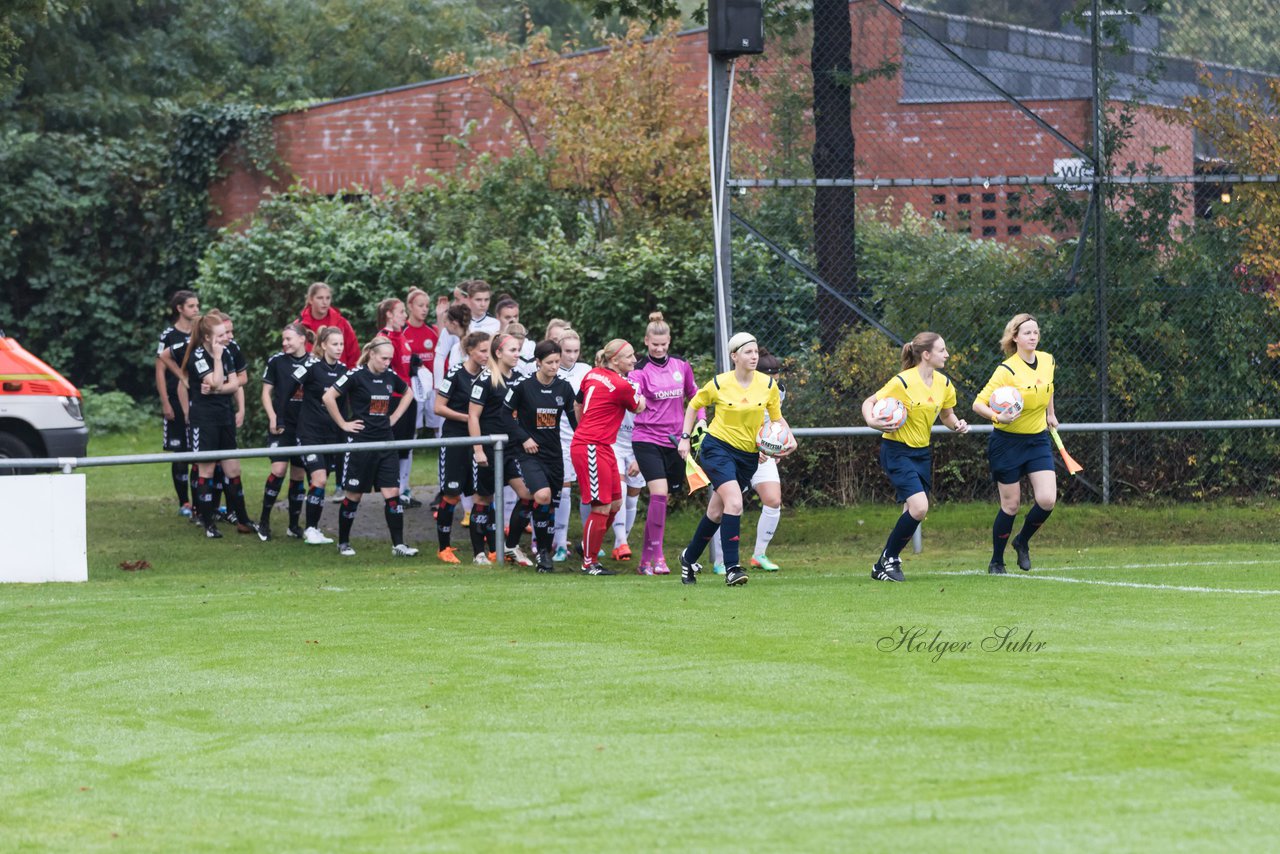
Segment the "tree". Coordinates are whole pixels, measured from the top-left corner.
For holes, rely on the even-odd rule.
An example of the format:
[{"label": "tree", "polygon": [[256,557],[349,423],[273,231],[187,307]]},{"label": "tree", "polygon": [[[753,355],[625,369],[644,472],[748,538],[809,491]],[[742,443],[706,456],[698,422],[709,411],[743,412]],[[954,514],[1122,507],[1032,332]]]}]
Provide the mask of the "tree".
[{"label": "tree", "polygon": [[[1193,127],[1220,157],[1228,162],[1233,172],[1274,175],[1280,172],[1280,80],[1271,78],[1259,87],[1241,88],[1230,76],[1218,80],[1206,74],[1201,79],[1209,94],[1187,98],[1184,104],[1186,111],[1171,111],[1171,117]],[[1239,274],[1244,281],[1268,294],[1280,306],[1280,253],[1275,250],[1280,237],[1280,196],[1274,184],[1239,184],[1234,189],[1231,204],[1218,212],[1218,225],[1239,230],[1244,236]],[[1280,350],[1273,350],[1272,355],[1280,355]]]},{"label": "tree", "polygon": [[528,148],[545,153],[554,165],[551,184],[575,197],[598,203],[597,219],[610,227],[669,214],[688,216],[704,206],[708,191],[705,178],[706,148],[695,109],[682,95],[675,71],[675,25],[668,25],[655,39],[645,39],[645,28],[634,23],[625,36],[606,39],[607,51],[566,61],[546,33],[533,33],[526,46],[497,59],[483,61],[471,72],[471,82],[511,112],[514,135]]}]

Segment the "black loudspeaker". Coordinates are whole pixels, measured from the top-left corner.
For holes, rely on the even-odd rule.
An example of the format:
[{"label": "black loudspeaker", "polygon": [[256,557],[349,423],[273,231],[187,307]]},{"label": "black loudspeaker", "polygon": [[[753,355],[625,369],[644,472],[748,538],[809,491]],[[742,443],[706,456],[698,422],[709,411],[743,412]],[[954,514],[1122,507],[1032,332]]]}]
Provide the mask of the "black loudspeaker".
[{"label": "black loudspeaker", "polygon": [[764,29],[763,0],[708,0],[708,52],[719,56],[730,57],[751,54],[760,54],[764,52]]}]

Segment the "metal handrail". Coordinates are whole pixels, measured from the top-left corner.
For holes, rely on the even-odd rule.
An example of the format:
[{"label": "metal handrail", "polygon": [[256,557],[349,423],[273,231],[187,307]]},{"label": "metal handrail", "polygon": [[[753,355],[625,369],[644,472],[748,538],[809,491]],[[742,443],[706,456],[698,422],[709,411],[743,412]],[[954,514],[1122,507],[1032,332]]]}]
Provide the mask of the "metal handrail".
[{"label": "metal handrail", "polygon": [[250,448],[217,451],[139,454],[90,457],[30,458],[8,458],[0,462],[1,468],[55,469],[69,475],[76,469],[120,465],[196,462],[215,462],[227,459],[259,458],[284,455],[299,456],[308,454],[359,453],[383,450],[407,450],[482,444],[494,446],[493,466],[495,473],[495,490],[494,501],[496,545],[499,556],[505,552],[505,537],[502,523],[505,518],[503,491],[504,453],[510,438],[507,434],[494,434],[478,437],[456,437],[436,439],[396,440],[371,442],[352,442],[286,447]]}]

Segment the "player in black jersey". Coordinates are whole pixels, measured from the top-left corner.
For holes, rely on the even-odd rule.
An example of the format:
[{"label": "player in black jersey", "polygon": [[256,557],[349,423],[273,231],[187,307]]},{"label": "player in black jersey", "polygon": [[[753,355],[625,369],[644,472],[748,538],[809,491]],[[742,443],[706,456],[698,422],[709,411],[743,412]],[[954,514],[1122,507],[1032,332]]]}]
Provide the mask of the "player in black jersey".
[{"label": "player in black jersey", "polygon": [[[316,333],[311,359],[307,363],[303,383],[303,400],[296,433],[299,445],[335,444],[346,440],[326,409],[323,398],[326,391],[348,372],[348,367],[340,361],[345,345],[345,337],[340,327],[323,325]],[[333,540],[321,532],[319,524],[323,509],[329,470],[337,471],[341,480],[340,454],[324,455],[311,453],[301,456],[301,462],[309,481],[309,490],[306,495],[306,530],[290,527],[290,537],[300,538],[309,545],[332,544]]]},{"label": "player in black jersey", "polygon": [[[174,346],[184,347],[200,314],[199,299],[192,290],[178,290],[170,297],[171,323],[160,335],[155,362],[155,383],[163,414],[163,448],[170,452],[184,452],[190,450],[185,413],[179,398],[178,389],[182,374],[178,363],[174,359],[171,351]],[[181,514],[188,517],[193,514],[189,490],[188,463],[172,463],[171,474]]]},{"label": "player in black jersey", "polygon": [[[323,400],[332,419],[345,432],[349,443],[367,443],[393,440],[393,427],[406,413],[413,398],[407,393],[408,385],[390,368],[396,347],[387,338],[378,336],[365,345],[357,367],[340,378],[324,393]],[[344,482],[345,496],[340,510],[338,550],[340,555],[351,556],[356,553],[350,544],[350,532],[363,493],[378,489],[385,499],[385,515],[393,546],[393,556],[416,556],[418,551],[403,542],[403,508],[400,502],[398,456],[394,450],[347,453],[344,463]],[[353,419],[345,419],[339,407],[339,398],[345,400]],[[398,403],[392,411],[392,399],[398,395]]]},{"label": "player in black jersey", "polygon": [[[241,350],[233,337],[233,322],[229,315],[217,309],[209,309],[207,315],[221,321],[225,325],[227,337],[226,350],[231,360],[232,370],[239,384],[234,396],[234,425],[237,430],[243,426],[245,415],[245,396],[244,389],[248,384],[247,362]],[[229,487],[228,477],[220,464],[214,466],[213,475],[209,479],[213,503],[216,509],[222,504],[222,495]],[[226,521],[234,523],[240,533],[260,533],[256,525],[250,524],[248,518],[238,518],[233,510],[225,514]],[[186,383],[184,379],[178,390],[180,400],[184,409],[188,406]],[[219,509],[219,516],[223,515]]]},{"label": "player in black jersey", "polygon": [[[237,449],[234,396],[241,387],[227,343],[230,337],[226,325],[213,313],[202,317],[195,326],[189,345],[183,348],[182,366],[187,378],[186,395],[188,399],[187,419],[190,426],[192,451],[233,451]],[[215,502],[212,487],[214,470],[219,464],[228,480],[227,497],[230,510],[251,531],[256,531],[256,525],[248,521],[238,460],[229,455],[215,462],[197,462],[196,504],[208,538],[222,537],[214,522]]]},{"label": "player in black jersey", "polygon": [[[538,572],[554,573],[553,546],[555,506],[564,477],[560,436],[560,417],[565,414],[574,430],[578,426],[574,406],[575,393],[568,381],[557,376],[560,364],[561,348],[555,341],[544,340],[535,347],[533,355],[536,372],[510,386],[503,402],[507,418],[507,431],[512,438],[512,444],[520,449],[517,456],[525,490],[530,494],[534,507],[532,512]],[[520,537],[514,522],[511,527],[514,537]]]},{"label": "player in black jersey", "polygon": [[[483,532],[490,562],[496,560],[496,530],[491,505],[496,485],[510,483],[516,490],[518,498],[508,526],[515,545],[509,542],[505,550],[505,559],[519,566],[533,566],[533,561],[519,549],[518,538],[527,523],[527,515],[517,512],[530,496],[524,487],[515,453],[504,454],[504,472],[496,475],[483,445],[473,445],[473,457],[477,465],[476,502],[473,509],[471,524]],[[504,414],[503,401],[519,357],[520,346],[516,338],[506,333],[498,333],[491,344],[488,365],[473,383],[468,413],[468,432],[473,437],[506,433],[508,420]],[[484,563],[478,557],[476,563]]]},{"label": "player in black jersey", "polygon": [[[468,435],[468,416],[473,384],[489,359],[490,337],[485,331],[466,334],[460,343],[466,359],[451,367],[437,387],[434,405],[435,413],[443,419],[442,438],[454,438]],[[475,495],[476,468],[470,446],[440,447],[439,464],[440,492],[435,511],[439,547],[438,558],[447,563],[456,564],[460,562],[451,543],[451,531],[455,507],[464,495]],[[476,563],[489,563],[483,531],[474,525],[469,528]]]},{"label": "player in black jersey", "polygon": [[[290,476],[289,497],[301,492],[304,474],[301,458],[291,453],[297,446],[297,426],[303,400],[303,384],[309,359],[307,345],[312,333],[298,321],[284,327],[281,334],[282,350],[269,357],[263,373],[262,404],[268,418],[267,443],[280,452],[270,457],[271,467],[264,489],[262,511],[259,521],[259,534],[265,538],[270,538],[270,513],[279,495],[287,469]],[[289,505],[289,528],[297,529],[301,510],[301,503],[290,500]]]}]

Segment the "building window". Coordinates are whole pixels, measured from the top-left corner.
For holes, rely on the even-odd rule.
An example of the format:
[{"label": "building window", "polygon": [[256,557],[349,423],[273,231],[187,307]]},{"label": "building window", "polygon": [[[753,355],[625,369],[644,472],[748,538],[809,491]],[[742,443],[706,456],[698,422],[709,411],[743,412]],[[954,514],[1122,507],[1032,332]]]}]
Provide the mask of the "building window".
[{"label": "building window", "polygon": [[993,226],[984,226],[982,229],[982,237],[993,237],[997,236],[997,228]]},{"label": "building window", "polygon": [[970,204],[972,200],[970,194],[966,193],[957,194],[956,200],[958,204]]},{"label": "building window", "polygon": [[993,209],[983,209],[981,213],[981,218],[984,220],[995,220],[997,217],[997,211]]},{"label": "building window", "polygon": [[942,210],[936,210],[932,212],[932,218],[935,220],[944,220],[948,217],[946,211]]},{"label": "building window", "polygon": [[932,194],[932,203],[935,205],[943,205],[947,202],[947,198],[945,194]]},{"label": "building window", "polygon": [[1007,234],[1010,236],[1017,236],[1021,235],[1022,231],[1022,227],[1017,225],[1007,226]]},{"label": "building window", "polygon": [[994,204],[997,199],[997,193],[982,193],[982,202],[985,204]]}]

